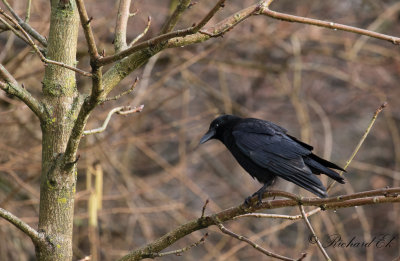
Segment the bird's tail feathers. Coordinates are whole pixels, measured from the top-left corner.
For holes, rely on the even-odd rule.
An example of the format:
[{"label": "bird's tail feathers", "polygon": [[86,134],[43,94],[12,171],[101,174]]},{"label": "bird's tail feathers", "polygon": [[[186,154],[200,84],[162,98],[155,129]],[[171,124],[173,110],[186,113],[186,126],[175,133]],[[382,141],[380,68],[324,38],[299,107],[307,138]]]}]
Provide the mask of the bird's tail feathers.
[{"label": "bird's tail feathers", "polygon": [[313,154],[310,154],[315,157],[307,157],[303,158],[305,164],[309,166],[312,170],[316,174],[324,173],[325,174],[336,181],[343,184],[345,183],[344,178],[335,171],[334,171],[328,168],[333,168],[343,170],[335,164],[321,158]]},{"label": "bird's tail feathers", "polygon": [[313,193],[322,198],[324,198],[328,196],[325,188],[321,182],[316,176],[309,172],[289,164],[280,164],[279,167],[274,164],[270,164],[271,170],[275,172],[278,176],[288,181],[292,182],[301,187]]},{"label": "bird's tail feathers", "polygon": [[337,165],[331,162],[319,157],[316,155],[312,153],[308,156],[308,157],[321,164],[326,167],[335,169],[340,170],[345,172],[347,171]]}]

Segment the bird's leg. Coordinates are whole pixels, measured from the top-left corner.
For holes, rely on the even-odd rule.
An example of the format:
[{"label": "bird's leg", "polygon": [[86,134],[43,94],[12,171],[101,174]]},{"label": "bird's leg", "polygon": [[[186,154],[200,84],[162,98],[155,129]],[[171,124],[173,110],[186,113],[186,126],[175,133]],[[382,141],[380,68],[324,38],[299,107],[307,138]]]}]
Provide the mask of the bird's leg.
[{"label": "bird's leg", "polygon": [[257,206],[261,205],[262,201],[262,198],[264,193],[267,189],[268,186],[272,184],[269,182],[267,183],[266,183],[257,191],[250,196],[246,198],[244,203],[248,206],[249,206],[252,198],[257,195],[258,200],[257,205]]}]

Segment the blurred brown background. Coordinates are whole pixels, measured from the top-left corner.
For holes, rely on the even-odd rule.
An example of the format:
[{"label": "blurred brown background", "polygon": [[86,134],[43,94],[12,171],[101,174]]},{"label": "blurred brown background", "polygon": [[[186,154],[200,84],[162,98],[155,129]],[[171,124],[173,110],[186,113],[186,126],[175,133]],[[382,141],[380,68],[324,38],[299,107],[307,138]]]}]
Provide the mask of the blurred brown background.
[{"label": "blurred brown background", "polygon": [[[357,144],[377,107],[385,100],[390,104],[379,117],[366,141],[345,175],[348,184],[334,187],[330,194],[335,195],[399,185],[400,141],[399,129],[400,119],[400,58],[399,47],[387,42],[349,33],[300,24],[284,22],[260,16],[247,20],[225,35],[190,47],[167,50],[154,57],[141,69],[130,75],[113,91],[114,95],[129,88],[137,75],[141,78],[134,92],[116,101],[98,107],[89,121],[87,129],[99,127],[112,107],[145,104],[143,113],[126,116],[114,115],[106,132],[85,137],[81,145],[75,213],[74,252],[76,259],[84,258],[96,247],[102,260],[115,260],[131,250],[150,242],[179,225],[198,217],[206,199],[211,199],[205,213],[211,213],[237,205],[261,186],[240,167],[221,143],[214,141],[198,147],[198,141],[216,115],[227,113],[270,120],[288,129],[289,133],[313,145],[316,153],[343,166]],[[1,92],[0,97],[0,205],[36,228],[38,214],[41,147],[40,124],[25,105]],[[327,251],[334,260],[392,260],[400,255],[400,229],[399,206],[391,204],[324,211],[310,219],[320,237],[338,233],[346,243],[353,237],[366,242],[382,235],[397,236],[389,247],[328,247]],[[360,27],[395,36],[400,35],[400,3],[394,0],[388,1],[359,0],[347,1],[297,0],[277,0],[270,6],[273,10]],[[225,224],[232,230],[251,239],[275,253],[298,258],[303,251],[308,253],[306,260],[321,260],[322,256],[315,245],[308,243],[309,232],[303,221],[243,218]],[[210,233],[205,243],[184,253],[182,257],[168,256],[161,260],[268,260],[268,258],[244,243],[221,234],[217,228],[212,227],[204,231],[195,232],[167,250],[182,248],[198,240],[206,233]],[[0,37],[0,62],[34,94],[39,95],[44,67],[32,50],[9,32],[1,32]],[[109,54],[113,52],[112,44],[118,1],[104,1],[86,0],[86,5],[99,47]],[[134,0],[131,10],[140,10],[129,22],[128,39],[133,39],[145,28],[148,14],[153,18],[146,39],[158,33],[169,11],[169,1]],[[0,260],[34,260],[34,248],[29,238],[5,221],[0,219]],[[88,169],[97,161],[104,174],[103,207],[98,214],[98,237],[89,236],[88,221],[88,200],[91,193],[86,186]],[[48,0],[32,1],[31,25],[46,36],[49,22]],[[212,0],[202,0],[186,12],[178,28],[184,28],[199,20],[214,5]],[[211,24],[257,1],[232,0],[212,19]],[[81,30],[77,67],[89,70],[87,47]],[[277,188],[307,196],[311,194],[283,181],[277,184]],[[88,79],[78,76],[79,90],[88,92],[91,83]],[[11,2],[20,15],[24,13],[26,2],[21,0]],[[299,214],[298,208],[273,210],[267,213]]]}]

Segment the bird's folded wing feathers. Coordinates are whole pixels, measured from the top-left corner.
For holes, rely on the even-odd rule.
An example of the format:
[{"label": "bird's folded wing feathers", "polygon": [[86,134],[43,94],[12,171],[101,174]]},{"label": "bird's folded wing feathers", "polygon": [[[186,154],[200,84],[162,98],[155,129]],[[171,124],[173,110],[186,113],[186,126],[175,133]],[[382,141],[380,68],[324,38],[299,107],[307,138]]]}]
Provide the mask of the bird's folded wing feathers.
[{"label": "bird's folded wing feathers", "polygon": [[294,183],[323,197],[327,196],[326,195],[325,189],[320,181],[304,163],[302,156],[311,155],[311,151],[305,148],[282,133],[272,133],[270,132],[260,133],[259,128],[255,134],[252,129],[247,129],[246,131],[235,128],[232,133],[235,139],[235,143],[242,153],[249,157],[254,163],[274,173],[278,176]]}]

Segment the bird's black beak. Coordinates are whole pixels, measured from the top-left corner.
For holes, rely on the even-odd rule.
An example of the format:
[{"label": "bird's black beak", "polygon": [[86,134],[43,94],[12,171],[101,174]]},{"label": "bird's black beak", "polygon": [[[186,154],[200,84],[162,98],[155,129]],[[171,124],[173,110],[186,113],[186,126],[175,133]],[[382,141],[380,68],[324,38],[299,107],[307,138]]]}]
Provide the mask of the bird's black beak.
[{"label": "bird's black beak", "polygon": [[213,129],[209,129],[209,131],[200,139],[200,143],[198,144],[202,144],[213,138],[216,133],[217,132]]}]

